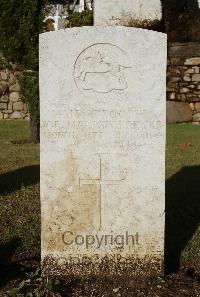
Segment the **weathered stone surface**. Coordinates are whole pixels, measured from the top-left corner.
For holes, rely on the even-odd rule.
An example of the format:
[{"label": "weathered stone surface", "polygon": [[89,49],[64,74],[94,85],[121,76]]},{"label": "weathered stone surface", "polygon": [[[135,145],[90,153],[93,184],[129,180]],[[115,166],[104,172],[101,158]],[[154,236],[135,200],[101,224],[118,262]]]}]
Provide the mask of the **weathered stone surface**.
[{"label": "weathered stone surface", "polygon": [[196,103],[195,104],[195,110],[198,112],[200,112],[200,102]]},{"label": "weathered stone surface", "polygon": [[10,110],[8,109],[4,111],[4,114],[10,114],[14,111],[12,110]]},{"label": "weathered stone surface", "polygon": [[198,95],[192,94],[187,94],[187,101],[190,102],[199,102],[199,101],[200,97],[199,99]]},{"label": "weathered stone surface", "polygon": [[[181,74],[181,70],[177,68],[173,69],[175,68],[171,68],[170,71],[172,72],[170,73],[175,73],[180,75]],[[172,74],[171,74],[171,75],[172,75]]]},{"label": "weathered stone surface", "polygon": [[167,85],[167,91],[172,91],[170,92],[176,91],[180,90],[179,89],[177,84],[173,82],[169,82]]},{"label": "weathered stone surface", "polygon": [[[165,152],[166,60],[166,34],[140,29],[110,26],[110,27],[94,27],[76,28],[41,34],[40,39],[40,88],[41,120],[41,196],[42,218],[42,260],[47,256],[60,257],[68,262],[71,256],[76,257],[82,262],[84,254],[94,262],[106,255],[115,257],[119,254],[124,257],[135,256],[162,261],[164,252],[164,216]],[[99,247],[96,241],[88,247],[76,244],[75,239],[79,234],[79,239],[89,235],[93,238],[110,234],[123,236],[126,232],[139,235],[139,245],[130,241],[121,249],[110,242],[106,245],[104,241]],[[69,240],[73,242],[67,246]]]},{"label": "weathered stone surface", "polygon": [[184,94],[176,94],[176,98],[179,100],[184,101],[186,100],[186,95]]},{"label": "weathered stone surface", "polygon": [[7,103],[0,103],[0,110],[3,110],[7,108]]},{"label": "weathered stone surface", "polygon": [[9,114],[8,113],[4,113],[3,117],[5,118],[3,119],[9,119]]},{"label": "weathered stone surface", "polygon": [[[15,70],[11,69],[0,70],[0,96],[1,110],[3,110],[3,114],[7,114],[9,114],[8,115],[14,111],[19,111],[23,112],[24,116],[26,116],[28,111],[27,108],[26,104],[24,104],[21,100],[22,94],[21,96],[20,90],[19,79],[20,71],[18,71],[15,66]],[[1,118],[4,118],[2,114]],[[13,106],[13,103],[17,103],[15,104]],[[4,117],[5,118],[7,118],[7,116]]]},{"label": "weathered stone surface", "polygon": [[3,114],[4,113],[0,112],[0,120],[3,119]]},{"label": "weathered stone surface", "polygon": [[0,102],[8,102],[9,100],[9,99],[8,95],[4,95],[0,97]]},{"label": "weathered stone surface", "polygon": [[195,73],[195,70],[191,68],[190,68],[186,70],[185,73],[186,74],[191,74]]},{"label": "weathered stone surface", "polygon": [[194,103],[190,103],[191,110],[194,111],[195,110],[195,106]]},{"label": "weathered stone surface", "polygon": [[9,87],[9,83],[5,81],[0,81],[0,94],[1,94],[5,93],[8,89]]},{"label": "weathered stone surface", "polygon": [[29,121],[30,119],[30,115],[28,114],[24,119]]},{"label": "weathered stone surface", "polygon": [[180,81],[180,77],[171,77],[171,82],[176,82]]},{"label": "weathered stone surface", "polygon": [[26,116],[25,115],[25,114],[21,112],[17,111],[14,111],[10,116],[11,119],[20,119]]},{"label": "weathered stone surface", "polygon": [[169,60],[169,64],[174,65],[172,66],[177,66],[175,65],[180,66],[182,63],[182,59],[177,57],[173,57]]},{"label": "weathered stone surface", "polygon": [[196,122],[200,122],[200,112],[193,115],[193,121]]},{"label": "weathered stone surface", "polygon": [[9,90],[11,91],[9,92],[19,92],[20,90],[20,86],[18,82],[15,84],[10,86]]},{"label": "weathered stone surface", "polygon": [[179,102],[167,101],[167,123],[172,123],[187,122],[192,120],[192,111],[190,106],[189,103],[185,102]]},{"label": "weathered stone surface", "polygon": [[[17,113],[12,116],[18,118],[26,117],[24,116],[28,116],[27,112],[28,112],[26,104],[25,105],[22,101],[21,103],[21,98],[20,87],[18,79],[20,72],[18,71],[13,72],[13,68],[12,70],[8,69],[4,70],[0,70],[0,106],[1,114],[0,119],[5,119],[9,118],[9,115],[15,111],[22,111],[22,115]],[[5,116],[2,115],[4,114]]]},{"label": "weathered stone surface", "polygon": [[98,26],[107,25],[128,25],[131,21],[131,25],[134,27],[138,26],[138,21],[141,22],[145,20],[151,21],[160,20],[162,19],[162,9],[160,0],[129,0],[95,0],[94,24]]},{"label": "weathered stone surface", "polygon": [[188,88],[185,87],[180,89],[180,93],[186,93],[190,91]]},{"label": "weathered stone surface", "polygon": [[13,109],[17,111],[23,110],[24,105],[23,102],[19,101],[20,102],[14,102],[13,105]]},{"label": "weathered stone surface", "polygon": [[192,77],[192,81],[200,81],[200,74],[193,74]]},{"label": "weathered stone surface", "polygon": [[8,103],[8,109],[11,110],[13,109],[13,103],[14,102],[10,101]]},{"label": "weathered stone surface", "polygon": [[192,58],[186,59],[186,60],[184,64],[187,65],[200,65],[200,57],[194,57],[196,58]]},{"label": "weathered stone surface", "polygon": [[175,92],[172,92],[170,95],[170,99],[173,100],[177,97],[176,96]]},{"label": "weathered stone surface", "polygon": [[9,83],[12,84],[16,83],[16,78],[14,74],[12,73],[10,73],[9,79]]},{"label": "weathered stone surface", "polygon": [[188,82],[181,82],[177,83],[177,90],[179,90],[181,86],[182,87],[188,87]]},{"label": "weathered stone surface", "polygon": [[15,102],[19,101],[20,100],[20,96],[19,92],[14,92],[10,93],[10,95],[9,100]]},{"label": "weathered stone surface", "polygon": [[197,74],[199,74],[200,72],[200,67],[198,66],[194,66],[196,67],[193,67],[194,72]]},{"label": "weathered stone surface", "polygon": [[7,80],[8,78],[8,73],[4,71],[1,71],[0,74],[0,80]]},{"label": "weathered stone surface", "polygon": [[183,78],[184,81],[190,82],[191,81],[191,77],[189,75],[185,75]]}]

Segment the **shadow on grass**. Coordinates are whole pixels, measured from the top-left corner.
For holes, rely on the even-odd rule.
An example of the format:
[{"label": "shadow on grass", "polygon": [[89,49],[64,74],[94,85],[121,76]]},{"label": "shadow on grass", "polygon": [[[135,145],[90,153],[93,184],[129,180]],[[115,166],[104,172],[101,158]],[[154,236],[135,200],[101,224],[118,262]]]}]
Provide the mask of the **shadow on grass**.
[{"label": "shadow on grass", "polygon": [[[25,277],[26,274],[34,271],[34,268],[30,266],[24,265],[20,262],[22,261],[13,261],[13,257],[15,253],[18,248],[22,247],[22,241],[19,237],[15,237],[8,242],[4,244],[0,245],[0,288],[1,288],[7,284],[7,282],[8,282],[14,279],[18,279],[22,277]],[[26,261],[36,260],[39,262],[37,258],[38,257],[29,257],[25,259],[22,260]]]},{"label": "shadow on grass", "polygon": [[0,274],[0,287],[9,279],[15,277],[16,275],[20,275],[19,274],[18,268],[16,272],[16,269],[11,263],[12,256],[14,255],[16,249],[22,244],[20,239],[16,237],[17,238],[14,238],[9,242],[2,245],[0,245],[0,261],[1,265]]},{"label": "shadow on grass", "polygon": [[[166,182],[166,220],[165,243],[165,273],[167,274],[179,271],[180,266],[180,262],[181,254],[185,247],[189,241],[193,236],[200,222],[200,166],[195,166],[193,167],[187,167],[183,168],[176,174],[170,178]],[[196,259],[198,265],[200,265],[200,259]]]},{"label": "shadow on grass", "polygon": [[33,166],[29,166],[25,167],[3,174],[0,175],[0,194],[6,194],[11,193],[17,190],[21,189],[22,186],[26,187],[27,186],[33,185],[38,183],[40,179],[40,169],[39,165],[31,165]]}]

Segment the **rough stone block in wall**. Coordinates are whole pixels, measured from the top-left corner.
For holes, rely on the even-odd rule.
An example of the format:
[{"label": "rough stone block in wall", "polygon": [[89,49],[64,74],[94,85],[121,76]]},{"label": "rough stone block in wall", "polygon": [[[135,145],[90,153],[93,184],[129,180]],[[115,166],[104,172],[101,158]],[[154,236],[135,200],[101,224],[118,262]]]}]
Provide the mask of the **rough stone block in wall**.
[{"label": "rough stone block in wall", "polygon": [[21,72],[17,71],[15,64],[11,69],[0,69],[0,120],[5,119],[29,119],[29,115],[27,105],[23,102],[22,97],[20,91],[20,87],[18,79],[20,73]]},{"label": "rough stone block in wall", "polygon": [[185,102],[181,102],[169,101],[167,103],[167,123],[173,123],[188,122],[192,120],[192,111],[190,107],[189,103]]},{"label": "rough stone block in wall", "polygon": [[177,43],[169,44],[168,51],[168,57],[167,80],[167,100],[170,101],[183,102],[187,102],[191,109],[192,115],[192,119],[191,121],[200,123],[200,112],[199,108],[200,100],[200,43]]},{"label": "rough stone block in wall", "polygon": [[7,108],[7,103],[2,102],[4,103],[0,102],[0,110],[6,110]]}]

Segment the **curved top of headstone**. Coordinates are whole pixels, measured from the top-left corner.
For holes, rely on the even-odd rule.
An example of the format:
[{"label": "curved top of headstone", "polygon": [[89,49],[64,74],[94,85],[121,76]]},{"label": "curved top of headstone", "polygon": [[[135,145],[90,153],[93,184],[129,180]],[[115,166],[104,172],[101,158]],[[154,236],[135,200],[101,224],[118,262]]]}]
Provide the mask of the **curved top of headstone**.
[{"label": "curved top of headstone", "polygon": [[95,0],[94,9],[94,24],[98,26],[105,25],[129,25],[133,27],[137,27],[138,23],[145,22],[150,22],[160,21],[162,18],[162,6],[160,0],[101,0]]},{"label": "curved top of headstone", "polygon": [[155,35],[155,37],[159,36],[159,35],[164,37],[166,39],[167,34],[165,33],[152,30],[135,27],[117,26],[108,26],[105,25],[101,26],[88,26],[76,27],[61,29],[57,31],[45,32],[39,34],[41,39],[45,38],[49,38],[51,37],[53,38],[57,36],[64,35],[71,33],[75,35],[76,36],[79,32],[82,33],[87,32],[85,31],[92,32],[101,33],[105,32],[105,30],[112,33],[114,32],[118,33],[128,31],[126,32],[131,32],[149,35]]}]

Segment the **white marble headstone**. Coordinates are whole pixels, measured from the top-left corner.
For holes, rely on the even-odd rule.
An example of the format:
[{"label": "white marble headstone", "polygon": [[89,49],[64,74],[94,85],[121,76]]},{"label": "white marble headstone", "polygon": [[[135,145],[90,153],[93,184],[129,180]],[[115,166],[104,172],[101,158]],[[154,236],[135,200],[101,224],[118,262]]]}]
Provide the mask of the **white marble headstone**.
[{"label": "white marble headstone", "polygon": [[73,257],[82,261],[82,257],[86,256],[97,261],[105,256],[144,257],[162,260],[164,251],[165,169],[165,110],[166,34],[140,29],[109,26],[111,27],[90,27],[76,28],[41,34],[40,39],[40,94],[41,116],[41,197],[42,219],[42,260],[49,256],[68,261]]},{"label": "white marble headstone", "polygon": [[94,0],[95,9],[94,12],[94,24],[99,26],[108,25],[127,25],[131,20],[131,27],[136,27],[137,22],[148,21],[152,22],[156,21],[160,21],[162,18],[162,9],[161,0]]}]

